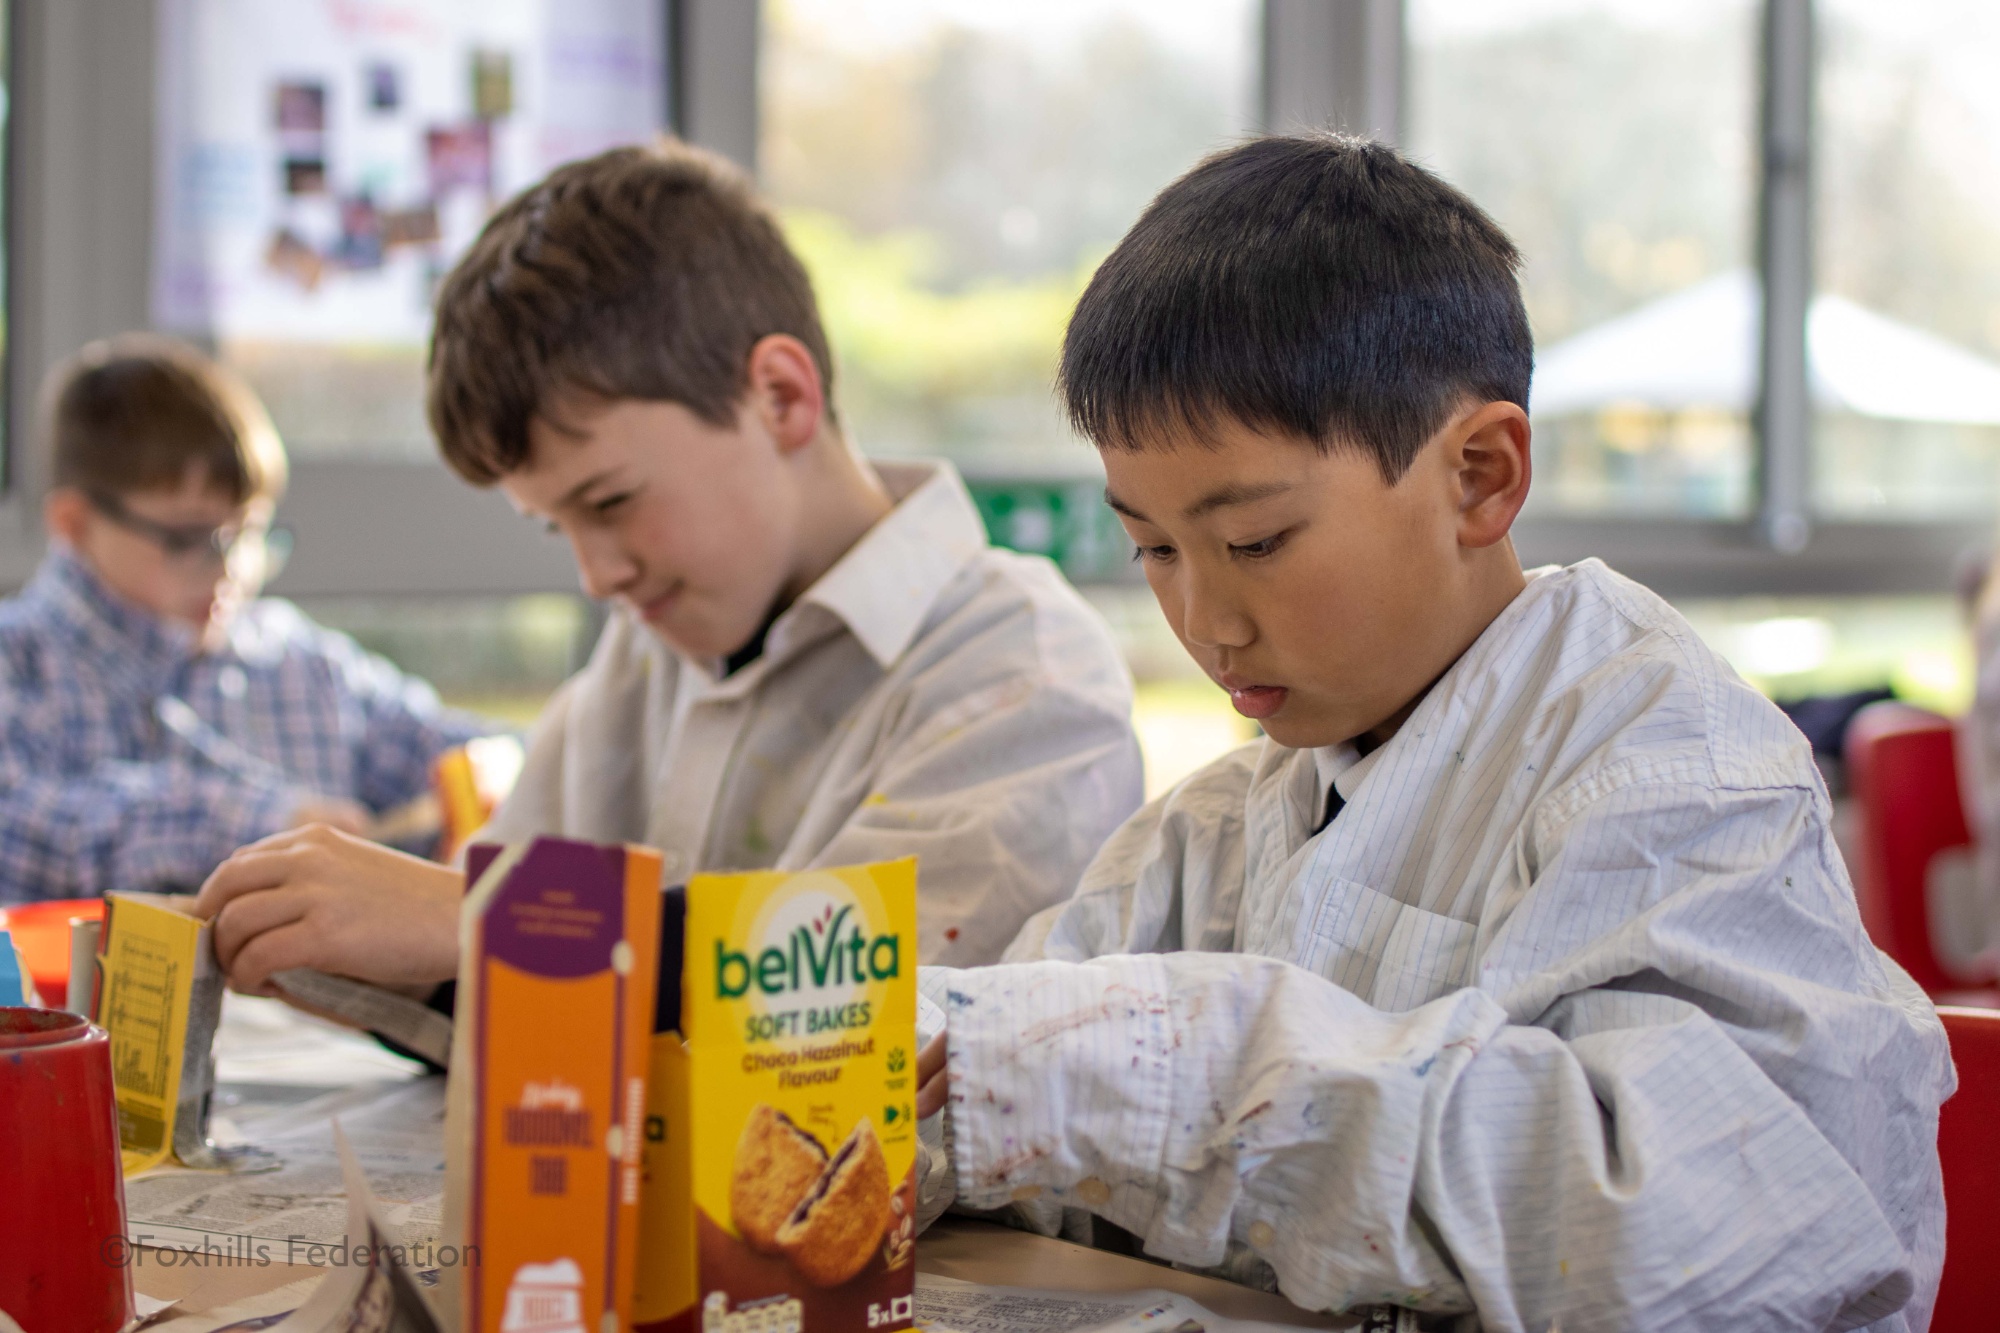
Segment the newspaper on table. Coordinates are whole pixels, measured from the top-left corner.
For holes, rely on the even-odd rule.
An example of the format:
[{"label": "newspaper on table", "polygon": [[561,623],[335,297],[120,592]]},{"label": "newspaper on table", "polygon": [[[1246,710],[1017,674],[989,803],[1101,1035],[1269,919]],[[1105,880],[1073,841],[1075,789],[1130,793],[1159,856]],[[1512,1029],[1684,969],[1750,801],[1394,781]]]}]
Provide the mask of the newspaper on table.
[{"label": "newspaper on table", "polygon": [[[1112,1293],[1055,1291],[978,1284],[919,1271],[915,1295],[916,1323],[930,1333],[1286,1333],[1291,1326],[1260,1320],[1227,1317],[1216,1314],[1189,1297],[1159,1289]],[[1383,1307],[1368,1312],[1356,1333],[1417,1333],[1414,1311]]]},{"label": "newspaper on table", "polygon": [[340,1155],[328,1128],[335,1115],[360,1147],[357,1157],[369,1174],[378,1210],[402,1232],[417,1271],[443,1267],[447,1259],[436,1244],[442,1223],[444,1079],[431,1076],[329,1092],[290,1107],[266,1108],[260,1116],[243,1119],[243,1129],[283,1159],[280,1170],[256,1176],[222,1175],[173,1169],[151,1172],[126,1181],[128,1239],[136,1246],[172,1249],[210,1266],[232,1263],[260,1267],[281,1263],[329,1266],[334,1260],[330,1247],[347,1235],[347,1189]]},{"label": "newspaper on table", "polygon": [[295,1103],[312,1089],[346,1089],[414,1078],[426,1071],[417,1061],[394,1053],[374,1037],[350,1026],[305,1012],[282,1000],[226,992],[222,1015],[214,1049],[218,1095],[214,1119],[218,1121],[242,1120],[246,1106],[268,1111]]},{"label": "newspaper on table", "polygon": [[333,1136],[340,1160],[347,1194],[347,1223],[343,1242],[347,1263],[333,1268],[301,1306],[272,1328],[272,1333],[440,1333],[440,1327],[419,1289],[397,1230],[386,1222],[369,1189],[368,1182],[337,1120],[333,1125]]},{"label": "newspaper on table", "polygon": [[282,990],[305,1005],[349,1023],[358,1028],[380,1034],[442,1068],[448,1064],[453,1032],[453,1019],[419,1001],[367,983],[306,968],[292,968],[273,973],[272,980]]},{"label": "newspaper on table", "polygon": [[339,1250],[338,1258],[325,1273],[264,1291],[240,1295],[197,1309],[184,1308],[183,1302],[141,1301],[152,1306],[123,1331],[129,1333],[164,1325],[186,1333],[414,1333],[443,1333],[443,1327],[420,1289],[420,1276],[411,1268],[410,1251],[372,1193],[365,1174],[337,1120],[329,1128],[342,1171],[345,1190],[345,1224],[339,1237],[326,1248]]}]

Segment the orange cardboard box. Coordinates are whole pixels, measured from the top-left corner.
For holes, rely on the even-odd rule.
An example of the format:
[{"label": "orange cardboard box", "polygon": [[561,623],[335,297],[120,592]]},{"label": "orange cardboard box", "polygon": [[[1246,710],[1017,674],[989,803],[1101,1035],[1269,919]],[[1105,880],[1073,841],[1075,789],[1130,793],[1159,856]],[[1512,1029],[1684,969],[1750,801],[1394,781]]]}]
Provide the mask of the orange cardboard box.
[{"label": "orange cardboard box", "polygon": [[461,955],[447,1114],[447,1230],[475,1260],[442,1283],[448,1307],[456,1297],[456,1326],[471,1333],[529,1329],[611,1333],[631,1327],[632,1287],[639,1242],[640,1148],[659,946],[662,860],[651,850],[541,838],[491,854],[476,848],[468,869],[475,879],[461,914]]}]

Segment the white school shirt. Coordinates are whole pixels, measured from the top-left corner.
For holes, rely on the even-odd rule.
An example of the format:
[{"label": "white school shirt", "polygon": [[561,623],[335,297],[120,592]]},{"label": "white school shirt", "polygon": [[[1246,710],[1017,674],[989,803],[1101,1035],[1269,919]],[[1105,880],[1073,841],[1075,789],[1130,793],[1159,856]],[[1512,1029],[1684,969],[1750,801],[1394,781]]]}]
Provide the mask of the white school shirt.
[{"label": "white school shirt", "polygon": [[1092,854],[1142,799],[1141,759],[1130,723],[1132,684],[1110,630],[1048,561],[988,547],[979,514],[948,464],[876,464],[896,506],[770,625],[762,655],[733,673],[678,655],[622,607],[615,610],[587,666],[556,695],[534,728],[521,780],[481,836],[505,842],[541,833],[606,842],[637,841],[663,850],[677,878],[697,870],[792,869],[918,856],[920,957],[965,965],[994,960],[1030,914],[1068,897]]},{"label": "white school shirt", "polygon": [[[1954,1085],[1945,1038],[1930,1002],[1865,936],[1828,824],[1829,802],[1802,737],[1657,598],[1594,561],[1540,573],[1431,690],[1393,739],[1358,763],[1351,746],[1313,753],[1260,742],[1231,753],[1145,808],[1106,844],[1074,900],[1033,920],[999,967],[920,974],[949,1028],[948,1171],[931,1170],[923,1209],[1020,1205],[1046,1230],[1065,1206],[1086,1208],[1135,1234],[1151,1255],[1278,1289],[1301,1307],[1335,1310],[1383,1302],[1476,1314],[1486,1329],[1923,1329],[1936,1291],[1944,1242],[1936,1109]],[[1328,774],[1347,806],[1316,836]]]}]

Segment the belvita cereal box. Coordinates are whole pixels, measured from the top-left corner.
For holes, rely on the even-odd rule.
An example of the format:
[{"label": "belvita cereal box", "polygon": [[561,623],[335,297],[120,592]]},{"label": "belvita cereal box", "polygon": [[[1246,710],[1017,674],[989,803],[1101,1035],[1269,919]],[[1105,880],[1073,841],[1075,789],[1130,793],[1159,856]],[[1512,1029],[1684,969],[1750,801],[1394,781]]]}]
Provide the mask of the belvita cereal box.
[{"label": "belvita cereal box", "polygon": [[916,862],[905,861],[795,873],[767,872],[697,876],[687,885],[681,1032],[655,1035],[648,1099],[639,1273],[633,1316],[640,1329],[717,1333],[810,1333],[909,1327],[914,1278]]}]

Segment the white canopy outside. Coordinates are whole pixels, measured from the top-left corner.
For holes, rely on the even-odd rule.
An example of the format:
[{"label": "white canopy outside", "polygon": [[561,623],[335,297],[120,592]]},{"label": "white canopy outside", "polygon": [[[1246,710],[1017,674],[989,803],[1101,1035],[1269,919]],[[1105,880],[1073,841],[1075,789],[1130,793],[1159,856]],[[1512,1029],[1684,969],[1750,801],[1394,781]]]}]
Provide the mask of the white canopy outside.
[{"label": "white canopy outside", "polygon": [[[1738,269],[1720,275],[1573,336],[1539,354],[1530,398],[1535,415],[1551,417],[1634,403],[1662,410],[1698,408],[1749,411],[1755,392],[1759,295],[1755,276]],[[2000,365],[1941,338],[1832,295],[1820,295],[1811,302],[1807,327],[1810,386],[1817,406],[1881,418],[2000,426]]]}]

